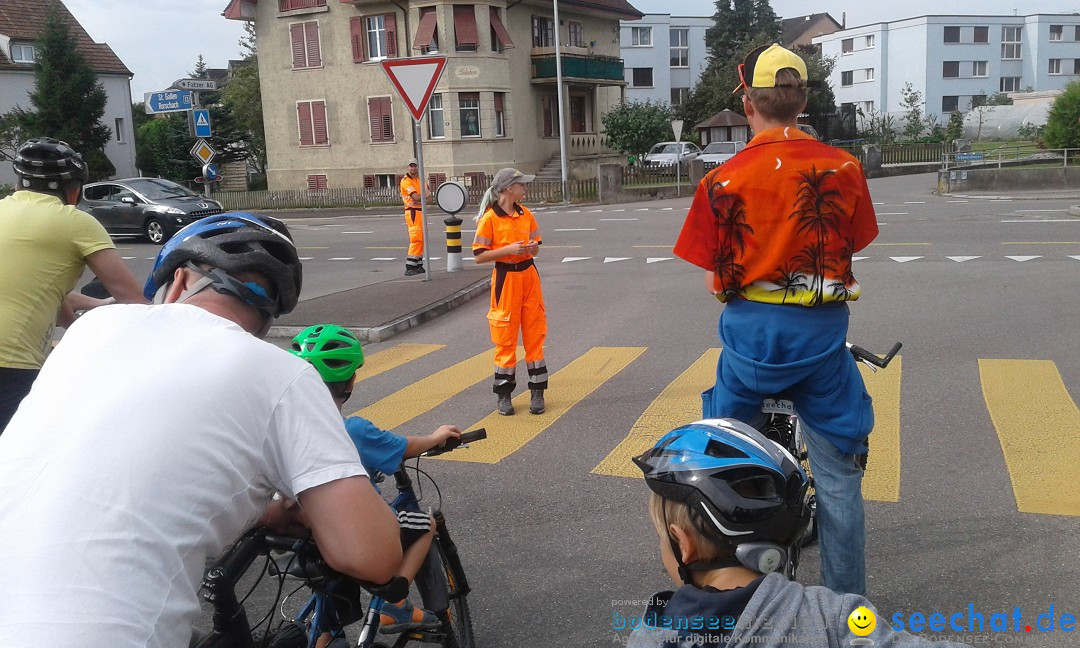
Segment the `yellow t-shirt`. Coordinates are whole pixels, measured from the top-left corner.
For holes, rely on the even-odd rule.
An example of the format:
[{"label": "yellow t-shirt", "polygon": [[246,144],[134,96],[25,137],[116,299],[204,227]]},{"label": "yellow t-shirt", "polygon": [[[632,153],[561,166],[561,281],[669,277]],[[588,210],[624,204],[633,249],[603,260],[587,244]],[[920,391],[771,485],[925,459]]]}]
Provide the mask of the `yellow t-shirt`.
[{"label": "yellow t-shirt", "polygon": [[56,316],[65,295],[73,289],[85,267],[85,257],[98,251],[115,247],[106,231],[92,216],[49,195],[23,190],[0,201],[0,367],[34,369],[41,368],[50,344]]}]

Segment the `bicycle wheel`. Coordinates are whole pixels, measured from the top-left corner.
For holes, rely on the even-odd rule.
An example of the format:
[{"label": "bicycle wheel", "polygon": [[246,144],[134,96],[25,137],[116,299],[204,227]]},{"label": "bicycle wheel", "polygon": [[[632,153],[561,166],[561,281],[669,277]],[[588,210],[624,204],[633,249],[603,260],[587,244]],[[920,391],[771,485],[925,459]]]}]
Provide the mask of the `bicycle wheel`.
[{"label": "bicycle wheel", "polygon": [[444,648],[475,648],[474,636],[470,612],[466,596],[458,587],[461,578],[450,565],[442,546],[437,541],[432,544],[437,550],[446,584],[449,603],[448,609],[437,613],[443,624],[443,630],[445,634]]}]

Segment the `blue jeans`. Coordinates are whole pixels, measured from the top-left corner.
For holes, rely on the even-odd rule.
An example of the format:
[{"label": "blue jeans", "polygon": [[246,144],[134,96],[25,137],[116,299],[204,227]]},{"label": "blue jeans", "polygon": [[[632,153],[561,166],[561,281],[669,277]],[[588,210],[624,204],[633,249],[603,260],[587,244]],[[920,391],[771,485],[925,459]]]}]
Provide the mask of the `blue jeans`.
[{"label": "blue jeans", "polygon": [[864,507],[861,486],[864,471],[856,461],[856,455],[844,453],[828,440],[807,427],[800,421],[816,490],[816,523],[818,527],[822,585],[836,592],[865,595],[866,588]]}]

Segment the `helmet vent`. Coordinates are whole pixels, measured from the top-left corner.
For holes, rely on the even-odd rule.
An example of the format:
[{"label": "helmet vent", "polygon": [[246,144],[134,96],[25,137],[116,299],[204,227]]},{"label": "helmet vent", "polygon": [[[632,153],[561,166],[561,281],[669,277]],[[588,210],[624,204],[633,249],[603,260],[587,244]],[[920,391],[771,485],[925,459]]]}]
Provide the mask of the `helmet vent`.
[{"label": "helmet vent", "polygon": [[726,444],[714,439],[710,439],[707,444],[705,450],[706,455],[717,458],[724,458],[747,459],[748,455],[730,445]]}]

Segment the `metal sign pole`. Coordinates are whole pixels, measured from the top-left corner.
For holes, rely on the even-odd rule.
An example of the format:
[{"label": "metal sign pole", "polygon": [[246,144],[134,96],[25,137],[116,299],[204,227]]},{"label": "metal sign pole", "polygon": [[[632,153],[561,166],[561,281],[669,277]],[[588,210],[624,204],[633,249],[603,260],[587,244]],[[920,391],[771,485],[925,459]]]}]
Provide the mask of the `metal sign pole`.
[{"label": "metal sign pole", "polygon": [[416,144],[416,148],[420,186],[423,245],[423,255],[424,281],[430,281],[430,252],[428,243],[427,208],[426,196],[427,192],[427,179],[424,162],[420,119],[414,119],[414,140]]}]

